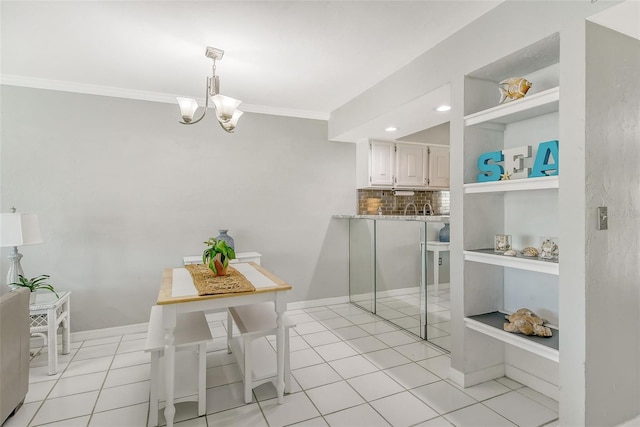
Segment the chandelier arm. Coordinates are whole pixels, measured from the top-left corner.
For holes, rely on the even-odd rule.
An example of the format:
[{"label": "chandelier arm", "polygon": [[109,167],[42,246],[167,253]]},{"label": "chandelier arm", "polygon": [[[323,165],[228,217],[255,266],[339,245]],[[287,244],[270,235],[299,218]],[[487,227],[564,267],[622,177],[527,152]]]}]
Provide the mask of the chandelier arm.
[{"label": "chandelier arm", "polygon": [[206,115],[208,109],[209,99],[209,93],[211,86],[211,79],[207,76],[207,81],[205,99],[205,103],[204,110],[201,116],[196,120],[188,122],[182,120],[178,121],[182,124],[188,125],[192,125],[197,123],[201,121]]}]

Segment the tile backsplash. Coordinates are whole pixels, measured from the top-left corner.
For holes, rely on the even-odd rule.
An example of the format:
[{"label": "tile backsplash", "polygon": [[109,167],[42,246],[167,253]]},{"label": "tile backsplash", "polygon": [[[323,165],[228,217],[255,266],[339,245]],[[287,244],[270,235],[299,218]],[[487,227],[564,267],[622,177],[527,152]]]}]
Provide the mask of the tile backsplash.
[{"label": "tile backsplash", "polygon": [[[410,203],[415,204],[418,210],[418,214],[423,214],[423,207],[426,202],[429,202],[433,208],[436,215],[448,215],[450,212],[450,191],[414,191],[414,196],[395,196],[393,190],[384,190],[358,189],[358,215],[375,215],[379,206],[383,215],[404,215],[405,207]],[[407,214],[414,215],[416,214],[412,206],[407,210]]]}]

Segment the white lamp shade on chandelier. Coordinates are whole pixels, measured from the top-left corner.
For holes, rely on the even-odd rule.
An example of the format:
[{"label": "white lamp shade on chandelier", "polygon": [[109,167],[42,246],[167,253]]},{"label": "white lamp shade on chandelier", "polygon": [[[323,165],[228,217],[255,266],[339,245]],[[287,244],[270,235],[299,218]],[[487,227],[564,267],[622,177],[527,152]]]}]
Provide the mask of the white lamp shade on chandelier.
[{"label": "white lamp shade on chandelier", "polygon": [[197,101],[195,99],[178,97],[177,101],[179,105],[183,121],[188,123],[192,121],[195,113],[198,107]]},{"label": "white lamp shade on chandelier", "polygon": [[18,252],[17,247],[27,245],[38,244],[43,242],[37,215],[28,213],[0,213],[0,246],[5,247],[14,247],[9,257],[10,264],[7,276],[7,284],[18,282],[19,276],[24,274],[20,262],[22,255]]},{"label": "white lamp shade on chandelier", "polygon": [[239,118],[242,116],[243,112],[239,110],[235,110],[234,114],[233,115],[229,121],[224,123],[220,123],[223,128],[228,132],[232,132],[235,128]]},{"label": "white lamp shade on chandelier", "polygon": [[230,121],[233,117],[238,107],[242,103],[239,100],[219,94],[217,94],[211,98],[215,106],[218,119],[221,123],[225,123]]}]

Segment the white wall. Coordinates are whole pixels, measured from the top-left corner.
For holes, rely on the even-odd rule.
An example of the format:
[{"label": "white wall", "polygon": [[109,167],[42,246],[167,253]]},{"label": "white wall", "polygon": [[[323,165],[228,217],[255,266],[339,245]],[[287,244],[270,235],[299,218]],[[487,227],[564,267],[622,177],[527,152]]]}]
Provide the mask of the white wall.
[{"label": "white wall", "polygon": [[[586,425],[614,425],[636,416],[640,413],[640,277],[640,142],[640,41],[623,35],[595,24],[587,23],[586,30],[587,49],[586,62],[586,214],[585,218],[586,252],[586,279],[585,283],[586,319],[586,402],[598,402],[597,406],[587,404]],[[597,217],[596,213],[599,206],[608,206],[609,228],[605,231],[596,229]],[[610,362],[615,351],[615,363]]]},{"label": "white wall", "polygon": [[[599,100],[594,91],[600,84],[597,76],[587,87],[585,73],[585,19],[616,4],[616,2],[558,1],[506,1],[389,77],[332,113],[328,136],[337,135],[401,106],[447,83],[451,83],[452,107],[450,126],[451,138],[451,286],[452,368],[461,372],[474,372],[465,359],[469,353],[482,354],[493,350],[482,348],[466,334],[463,318],[466,295],[461,292],[464,284],[463,238],[462,233],[464,201],[462,192],[465,170],[463,155],[464,75],[557,32],[561,38],[561,74],[560,155],[562,162],[559,214],[560,241],[562,248],[560,287],[560,314],[563,331],[560,365],[560,418],[563,425],[612,425],[638,413],[638,380],[640,337],[637,331],[640,298],[636,270],[638,263],[637,245],[629,245],[627,239],[637,238],[637,225],[633,223],[639,189],[636,183],[637,157],[631,143],[622,143],[623,132],[637,132],[628,119],[622,122],[620,117],[605,124],[594,118],[609,116],[611,104],[605,103],[596,109]],[[605,202],[619,210],[616,227],[629,226],[629,232],[611,230],[598,250],[590,247],[603,237],[594,236],[593,228],[596,203]],[[622,75],[624,83],[607,95],[608,101],[622,97],[624,106],[637,100],[637,69]],[[616,40],[599,43],[593,60],[603,68],[621,59]],[[626,167],[616,170],[613,162],[603,165],[598,146],[608,154],[622,150],[631,153],[623,164],[636,167],[632,173]],[[596,188],[587,184],[586,178],[592,172],[595,183],[609,183],[613,178],[620,181],[621,188],[607,187],[606,200],[600,200]],[[612,362],[612,356],[630,349],[620,362]],[[594,111],[585,116],[586,100],[592,100]],[[608,50],[609,59],[596,55],[599,49]],[[632,175],[629,181],[619,175],[625,171]],[[615,314],[611,320],[602,317],[613,310]],[[593,121],[593,127],[584,128],[588,119]],[[591,91],[590,98],[585,99],[585,87]],[[585,130],[592,132],[588,137],[585,150]],[[611,77],[610,71],[601,70],[604,77]],[[611,133],[611,145],[603,144]],[[635,83],[627,81],[635,75]],[[599,268],[598,274],[590,277]]]},{"label": "white wall", "polygon": [[[182,265],[182,256],[200,254],[205,247],[202,242],[218,234],[218,229],[228,228],[238,251],[257,251],[263,254],[263,266],[294,286],[289,298],[290,302],[348,295],[347,224],[330,218],[333,213],[356,213],[355,147],[350,144],[327,142],[327,122],[245,113],[234,134],[225,134],[212,116],[189,128],[178,123],[178,108],[174,105],[42,90],[2,86],[1,211],[8,212],[10,207],[39,214],[45,244],[22,247],[25,275],[49,274],[56,289],[72,291],[72,331],[78,331],[145,322],[156,299],[163,268]],[[2,249],[2,269],[6,273],[8,249]]]}]

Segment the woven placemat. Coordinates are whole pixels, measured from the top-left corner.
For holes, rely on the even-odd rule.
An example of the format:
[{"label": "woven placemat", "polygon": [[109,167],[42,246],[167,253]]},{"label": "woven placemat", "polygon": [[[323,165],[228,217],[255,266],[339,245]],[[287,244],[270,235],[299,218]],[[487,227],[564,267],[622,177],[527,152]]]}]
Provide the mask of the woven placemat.
[{"label": "woven placemat", "polygon": [[231,266],[228,266],[227,275],[223,276],[213,276],[213,272],[205,264],[191,264],[185,266],[191,275],[199,296],[208,295],[213,295],[231,293],[250,292],[255,291],[255,287],[246,277]]}]

